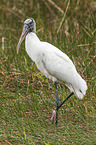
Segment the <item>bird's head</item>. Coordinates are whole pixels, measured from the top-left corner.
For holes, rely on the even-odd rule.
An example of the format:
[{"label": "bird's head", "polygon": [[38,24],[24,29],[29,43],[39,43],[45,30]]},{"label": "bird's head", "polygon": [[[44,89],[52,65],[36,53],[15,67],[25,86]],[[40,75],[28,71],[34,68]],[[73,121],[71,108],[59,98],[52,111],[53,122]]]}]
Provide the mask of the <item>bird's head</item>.
[{"label": "bird's head", "polygon": [[35,33],[36,31],[36,24],[34,19],[33,18],[29,18],[24,21],[24,25],[22,33],[17,46],[17,54],[19,50],[19,48],[20,46],[25,37],[28,33],[33,32]]}]

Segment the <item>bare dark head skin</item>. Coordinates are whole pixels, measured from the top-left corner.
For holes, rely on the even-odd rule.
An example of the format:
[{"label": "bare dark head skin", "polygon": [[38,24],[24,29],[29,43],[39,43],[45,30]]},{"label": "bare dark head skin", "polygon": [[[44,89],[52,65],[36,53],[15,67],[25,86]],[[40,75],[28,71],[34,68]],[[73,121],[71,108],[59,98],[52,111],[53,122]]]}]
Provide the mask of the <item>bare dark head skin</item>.
[{"label": "bare dark head skin", "polygon": [[17,53],[18,55],[19,48],[22,42],[28,33],[32,32],[36,33],[36,27],[35,20],[32,18],[28,18],[30,19],[26,19],[24,22],[24,25],[22,33],[17,46]]}]

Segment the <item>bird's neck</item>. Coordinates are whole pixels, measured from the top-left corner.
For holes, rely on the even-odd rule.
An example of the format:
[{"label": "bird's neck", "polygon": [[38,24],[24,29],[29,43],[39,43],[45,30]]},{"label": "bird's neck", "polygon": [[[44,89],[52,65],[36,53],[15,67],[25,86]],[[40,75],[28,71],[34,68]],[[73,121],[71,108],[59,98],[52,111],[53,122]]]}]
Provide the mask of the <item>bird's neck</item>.
[{"label": "bird's neck", "polygon": [[40,41],[36,34],[34,32],[30,32],[26,37],[25,44],[26,50],[29,56],[32,60],[36,62],[37,58],[39,59],[39,54],[40,56],[39,52],[40,54],[40,48],[41,44],[40,46]]}]

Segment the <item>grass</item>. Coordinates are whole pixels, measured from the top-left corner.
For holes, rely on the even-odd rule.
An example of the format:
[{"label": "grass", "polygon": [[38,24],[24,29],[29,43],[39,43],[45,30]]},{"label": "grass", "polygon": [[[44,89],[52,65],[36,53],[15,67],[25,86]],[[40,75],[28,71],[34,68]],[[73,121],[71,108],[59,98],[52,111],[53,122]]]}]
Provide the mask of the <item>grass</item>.
[{"label": "grass", "polygon": [[[75,145],[95,145],[96,143],[96,76],[96,72],[95,74],[96,66],[96,27],[95,12],[94,3],[96,4],[94,0],[90,2],[89,0],[85,1],[71,1],[69,6],[64,21],[57,35],[57,31],[64,15],[60,12],[58,8],[54,7],[50,2],[44,0],[42,1],[37,0],[32,2],[28,0],[25,2],[20,0],[16,2],[7,2],[6,0],[0,3],[0,10],[1,16],[0,23],[0,34],[1,38],[0,43],[0,106],[0,144],[3,145],[23,144],[34,145],[57,145],[61,144],[68,145],[70,144]],[[57,127],[49,122],[52,114],[52,110],[55,109],[55,91],[53,82],[42,75],[37,69],[36,65],[30,59],[25,51],[24,41],[17,56],[16,51],[16,47],[22,30],[23,22],[27,17],[32,17],[36,20],[37,28],[37,34],[40,40],[49,42],[56,46],[68,55],[73,61],[79,73],[86,81],[88,85],[87,93],[83,100],[80,100],[74,96],[67,101],[59,111],[59,123]],[[58,92],[60,96],[60,102],[69,94],[69,90],[62,84],[58,84]],[[56,5],[62,9],[65,12],[68,1],[63,1],[54,1]]]}]

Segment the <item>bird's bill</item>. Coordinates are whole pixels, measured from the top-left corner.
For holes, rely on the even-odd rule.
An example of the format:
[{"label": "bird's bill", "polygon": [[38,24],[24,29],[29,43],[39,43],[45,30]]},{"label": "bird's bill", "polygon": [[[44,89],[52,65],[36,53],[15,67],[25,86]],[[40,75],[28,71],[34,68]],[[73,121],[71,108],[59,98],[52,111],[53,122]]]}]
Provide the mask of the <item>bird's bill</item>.
[{"label": "bird's bill", "polygon": [[23,28],[23,30],[20,38],[17,46],[17,53],[18,55],[19,48],[22,42],[27,34],[27,29]]}]

